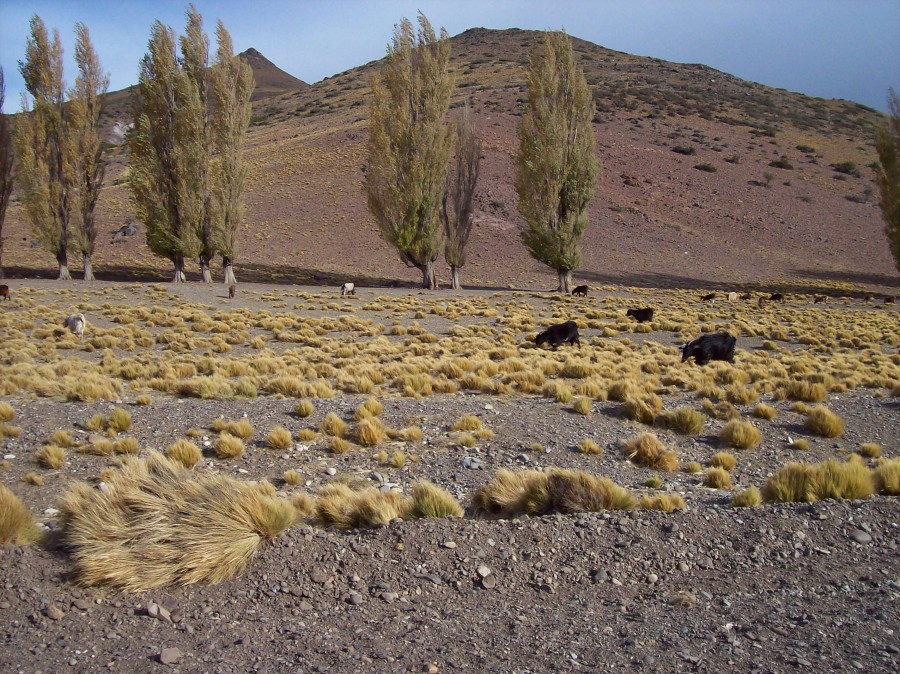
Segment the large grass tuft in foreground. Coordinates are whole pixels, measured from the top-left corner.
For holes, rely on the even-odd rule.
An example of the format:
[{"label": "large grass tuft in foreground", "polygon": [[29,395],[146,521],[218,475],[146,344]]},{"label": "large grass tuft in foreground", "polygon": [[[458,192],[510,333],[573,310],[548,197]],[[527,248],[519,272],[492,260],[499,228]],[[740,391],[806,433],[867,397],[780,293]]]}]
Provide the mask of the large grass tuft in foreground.
[{"label": "large grass tuft in foreground", "polygon": [[0,483],[0,545],[7,545],[11,544],[24,545],[38,541],[41,535],[36,525],[33,515],[17,496],[5,486]]},{"label": "large grass tuft in foreground", "polygon": [[261,484],[240,481],[221,475],[197,475],[159,453],[153,451],[148,458],[129,457],[112,473],[102,491],[82,482],[77,484],[60,499],[63,518],[62,538],[74,561],[77,580],[84,585],[108,585],[125,591],[140,591],[171,585],[185,585],[199,582],[218,583],[243,570],[256,553],[262,542],[275,537],[295,522],[296,514],[290,503],[277,498]]}]

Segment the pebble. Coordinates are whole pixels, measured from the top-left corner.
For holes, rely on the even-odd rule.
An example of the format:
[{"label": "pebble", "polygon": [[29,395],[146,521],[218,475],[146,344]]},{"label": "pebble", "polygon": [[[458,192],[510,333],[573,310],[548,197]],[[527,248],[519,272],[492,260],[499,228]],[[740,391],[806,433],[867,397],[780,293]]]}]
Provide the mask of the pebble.
[{"label": "pebble", "polygon": [[446,542],[442,543],[442,547],[449,549],[454,549],[458,546],[457,545],[454,541],[444,541]]},{"label": "pebble", "polygon": [[849,536],[853,540],[860,544],[867,544],[872,542],[872,536],[864,531],[860,529],[856,529],[851,532]]},{"label": "pebble", "polygon": [[439,669],[436,663],[428,663],[423,665],[422,672],[425,674],[439,674]]},{"label": "pebble", "polygon": [[331,476],[336,475],[337,471],[336,469],[332,467],[328,467],[325,471],[327,475]]},{"label": "pebble", "polygon": [[71,603],[74,607],[82,611],[86,611],[90,608],[90,603],[83,599],[76,599]]},{"label": "pebble", "polygon": [[347,600],[351,605],[357,606],[363,603],[364,598],[360,593],[351,592]]},{"label": "pebble", "polygon": [[650,573],[647,577],[647,582],[651,584],[655,584],[658,580],[658,576],[654,573]]},{"label": "pebble", "polygon": [[4,460],[12,460],[16,458],[16,455],[14,454],[6,454],[3,456]]},{"label": "pebble", "polygon": [[50,619],[56,621],[61,620],[66,614],[58,607],[54,604],[51,604],[46,607],[44,611],[46,616]]},{"label": "pebble", "polygon": [[43,511],[44,515],[48,516],[49,517],[54,517],[60,514],[59,510],[55,508],[48,508]]},{"label": "pebble", "polygon": [[484,578],[491,575],[492,571],[490,568],[484,565],[481,565],[477,567],[477,572],[480,577]]},{"label": "pebble", "polygon": [[182,653],[178,647],[171,647],[169,648],[163,648],[159,654],[159,662],[165,665],[173,665],[179,662],[182,656]]},{"label": "pebble", "polygon": [[481,584],[483,588],[488,589],[493,589],[496,585],[496,577],[492,574],[490,574],[481,578]]}]

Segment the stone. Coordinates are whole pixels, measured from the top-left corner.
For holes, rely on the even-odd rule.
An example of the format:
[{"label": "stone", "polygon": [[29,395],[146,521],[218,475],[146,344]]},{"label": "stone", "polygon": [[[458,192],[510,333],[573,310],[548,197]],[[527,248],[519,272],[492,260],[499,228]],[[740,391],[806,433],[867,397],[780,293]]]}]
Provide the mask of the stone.
[{"label": "stone", "polygon": [[444,541],[446,542],[442,543],[442,547],[449,549],[454,549],[458,546],[457,545],[454,541]]},{"label": "stone", "polygon": [[477,569],[477,572],[480,577],[484,578],[491,575],[492,571],[490,568],[484,565],[480,565]]},{"label": "stone", "polygon": [[483,588],[488,589],[493,589],[496,585],[496,578],[492,573],[482,577],[480,582]]},{"label": "stone", "polygon": [[44,610],[46,616],[50,619],[56,621],[61,620],[66,614],[58,607],[54,604],[49,604]]},{"label": "stone", "polygon": [[849,535],[851,539],[860,544],[867,544],[872,542],[872,536],[866,532],[860,529],[857,529],[852,531]]},{"label": "stone", "polygon": [[179,662],[182,657],[182,653],[178,647],[170,647],[168,648],[163,648],[158,657],[161,664],[168,665],[173,665]]},{"label": "stone", "polygon": [[351,592],[348,598],[347,597],[347,602],[352,605],[357,606],[363,603],[364,598],[360,593]]}]

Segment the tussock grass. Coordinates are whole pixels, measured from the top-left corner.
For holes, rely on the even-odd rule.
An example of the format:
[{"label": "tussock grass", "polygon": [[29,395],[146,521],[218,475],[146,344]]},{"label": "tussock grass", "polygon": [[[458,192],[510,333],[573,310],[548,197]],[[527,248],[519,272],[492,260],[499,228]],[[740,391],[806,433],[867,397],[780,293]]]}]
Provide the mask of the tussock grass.
[{"label": "tussock grass", "polygon": [[165,451],[165,456],[169,459],[176,462],[186,468],[190,469],[202,459],[202,453],[198,446],[191,441],[183,439],[179,439],[167,447]]},{"label": "tussock grass", "polygon": [[254,430],[248,419],[244,418],[239,421],[228,421],[219,416],[211,425],[212,429],[220,433],[225,432],[233,436],[245,440],[253,438]]},{"label": "tussock grass", "polygon": [[366,447],[372,447],[377,445],[383,440],[386,430],[383,423],[377,417],[372,416],[365,417],[358,423],[355,434],[357,443]]},{"label": "tussock grass", "polygon": [[315,519],[320,526],[337,528],[346,530],[370,527],[384,526],[396,518],[402,518],[407,514],[409,507],[400,494],[394,491],[382,492],[374,488],[355,490],[344,484],[334,482],[325,486],[320,493],[316,502]]},{"label": "tussock grass", "polygon": [[276,426],[270,431],[266,437],[266,445],[270,448],[278,450],[285,450],[292,446],[292,433],[287,429],[280,426]]},{"label": "tussock grass", "polygon": [[50,438],[50,443],[65,448],[70,448],[75,444],[74,437],[71,431],[60,429],[53,433]]},{"label": "tussock grass", "polygon": [[472,431],[482,429],[482,420],[475,415],[465,414],[452,424],[452,430],[457,431]]},{"label": "tussock grass", "polygon": [[407,511],[407,517],[413,518],[431,517],[429,518],[460,517],[464,516],[464,510],[455,498],[448,492],[427,481],[421,481],[412,486],[411,504]]},{"label": "tussock grass", "polygon": [[315,409],[314,404],[309,400],[300,400],[294,410],[296,415],[301,418],[306,418],[310,416],[314,413]]},{"label": "tussock grass", "polygon": [[424,432],[420,427],[414,426],[410,426],[400,430],[399,439],[400,439],[406,442],[421,442],[424,437]]},{"label": "tussock grass", "polygon": [[284,472],[282,476],[283,479],[286,484],[293,486],[299,485],[303,480],[301,473],[294,469],[289,469]]},{"label": "tussock grass", "polygon": [[358,421],[368,417],[376,417],[380,416],[383,410],[383,405],[377,398],[368,398],[356,411],[354,416]]},{"label": "tussock grass", "polygon": [[316,511],[316,502],[314,498],[303,492],[298,492],[291,495],[290,501],[295,513],[295,523],[309,519],[313,519]]},{"label": "tussock grass", "polygon": [[276,498],[258,484],[238,481],[223,475],[192,473],[156,452],[145,458],[129,458],[107,479],[107,489],[101,491],[79,482],[62,497],[60,506],[63,516],[62,535],[73,559],[78,580],[83,585],[107,585],[126,591],[142,591],[172,585],[221,582],[244,569],[264,540],[273,538],[293,524],[296,514],[290,503]]},{"label": "tussock grass", "polygon": [[20,427],[11,424],[5,423],[0,423],[0,438],[15,438],[20,436],[22,431]]},{"label": "tussock grass", "polygon": [[789,448],[800,451],[806,451],[809,447],[809,443],[807,439],[803,438],[800,438],[789,444]]},{"label": "tussock grass", "polygon": [[138,454],[140,451],[140,446],[138,440],[133,437],[126,437],[117,439],[113,443],[113,454]]},{"label": "tussock grass", "polygon": [[806,428],[817,435],[828,438],[833,438],[842,435],[844,431],[844,422],[839,416],[824,406],[817,406],[810,410],[806,423]]},{"label": "tussock grass", "polygon": [[880,459],[874,471],[874,476],[875,484],[879,493],[895,496],[900,495],[900,458],[893,458],[891,459]]},{"label": "tussock grass", "polygon": [[679,464],[676,452],[665,447],[653,433],[642,433],[627,442],[625,446],[625,454],[635,464],[662,471],[672,471],[677,469]]},{"label": "tussock grass", "polygon": [[860,463],[850,461],[841,463],[833,459],[819,464],[812,464],[801,462],[786,464],[773,476],[768,479],[762,490],[763,499],[768,502],[811,502],[825,498],[844,499],[857,499],[866,498],[872,494],[875,488],[872,471]]},{"label": "tussock grass", "polygon": [[720,440],[731,447],[742,449],[750,449],[755,447],[761,442],[762,438],[761,433],[751,423],[737,419],[733,419],[725,425],[720,433]]},{"label": "tussock grass", "polygon": [[828,391],[822,383],[799,380],[794,380],[788,382],[777,388],[775,394],[776,398],[782,399],[789,398],[795,400],[812,403],[818,403],[824,401],[827,397]]},{"label": "tussock grass", "polygon": [[345,435],[347,428],[347,424],[338,415],[333,412],[329,412],[320,425],[320,431],[326,435],[339,438]]},{"label": "tussock grass", "polygon": [[646,487],[652,489],[659,489],[663,486],[663,481],[658,474],[654,474],[646,479],[643,484]]},{"label": "tussock grass", "polygon": [[710,459],[710,465],[714,467],[720,467],[730,472],[736,465],[736,458],[732,454],[725,452],[718,452]]},{"label": "tussock grass", "polygon": [[104,429],[106,425],[106,421],[103,415],[98,413],[90,417],[84,424],[84,429],[97,432]]},{"label": "tussock grass", "polygon": [[877,458],[881,456],[883,449],[878,443],[862,443],[859,448],[858,453],[868,458]]},{"label": "tussock grass", "polygon": [[665,494],[660,494],[652,496],[646,496],[642,497],[639,503],[640,508],[646,510],[655,510],[670,513],[685,507],[685,502],[682,496],[676,493],[669,493]]},{"label": "tussock grass", "polygon": [[726,389],[726,397],[728,401],[736,405],[741,404],[748,404],[758,399],[759,395],[755,387],[738,384],[733,384]]},{"label": "tussock grass", "polygon": [[719,467],[710,467],[705,471],[703,479],[703,485],[715,489],[732,489],[732,482],[729,472],[723,468]]},{"label": "tussock grass", "polygon": [[752,413],[754,417],[759,418],[757,419],[771,420],[775,418],[777,414],[777,410],[775,408],[764,403],[759,403],[754,408]]},{"label": "tussock grass", "polygon": [[657,414],[662,411],[662,404],[660,399],[656,396],[651,397],[633,398],[627,399],[622,405],[621,411],[623,416],[631,420],[650,425],[654,423]]},{"label": "tussock grass", "polygon": [[578,451],[583,454],[598,455],[603,453],[603,449],[599,446],[591,439],[587,438],[582,441],[578,446]]},{"label": "tussock grass", "polygon": [[685,463],[684,469],[686,473],[693,474],[699,474],[703,469],[700,463],[695,461]]},{"label": "tussock grass", "polygon": [[0,484],[0,544],[5,546],[10,544],[27,545],[36,542],[41,539],[41,534],[31,513],[21,500],[9,489],[4,485]]},{"label": "tussock grass", "polygon": [[754,486],[751,486],[746,489],[735,493],[732,498],[731,503],[731,507],[758,507],[762,502],[762,498],[759,489]]},{"label": "tussock grass", "polygon": [[214,451],[219,459],[226,459],[239,458],[245,453],[245,446],[243,440],[227,431],[223,430],[219,435],[213,446]]},{"label": "tussock grass", "polygon": [[340,437],[335,436],[330,439],[329,447],[330,451],[335,454],[343,454],[349,451],[352,447],[351,443]]},{"label": "tussock grass", "polygon": [[476,446],[477,442],[475,437],[471,434],[467,433],[461,433],[457,438],[457,442],[460,446],[468,448],[472,448]]},{"label": "tussock grass", "polygon": [[127,410],[120,408],[116,408],[111,412],[107,421],[107,429],[114,433],[119,433],[128,431],[132,425],[132,419],[130,414]]},{"label": "tussock grass", "polygon": [[616,509],[629,509],[634,506],[634,498],[629,492],[607,479],[594,476],[585,472],[554,469],[547,471],[498,471],[493,481],[478,488],[473,496],[473,506],[478,513],[484,516],[499,518],[509,518],[525,515],[547,514],[554,512],[570,513],[579,512],[593,512]]},{"label": "tussock grass", "polygon": [[152,399],[149,395],[145,394],[141,394],[135,398],[135,404],[141,406],[146,406],[152,404]]},{"label": "tussock grass", "polygon": [[702,430],[705,424],[706,419],[705,415],[700,412],[689,407],[678,407],[676,409],[664,412],[661,416],[662,423],[667,427],[683,435],[698,435]]},{"label": "tussock grass", "polygon": [[12,421],[15,417],[15,410],[9,403],[5,402],[0,402],[0,422],[8,422]]},{"label": "tussock grass", "polygon": [[22,481],[28,484],[35,486],[43,486],[44,482],[43,477],[35,472],[31,471],[22,476]]},{"label": "tussock grass", "polygon": [[592,406],[592,402],[590,398],[586,397],[580,397],[575,400],[573,407],[574,411],[581,415],[586,416],[590,415]]},{"label": "tussock grass", "polygon": [[390,459],[390,465],[394,468],[399,470],[405,466],[406,462],[406,454],[401,450],[395,450]]},{"label": "tussock grass", "polygon": [[319,434],[314,429],[308,428],[302,428],[297,433],[297,439],[302,442],[308,442],[313,440],[317,438]]},{"label": "tussock grass", "polygon": [[64,448],[54,445],[44,445],[34,454],[34,461],[39,465],[48,469],[58,469],[62,467],[65,461],[66,453]]}]

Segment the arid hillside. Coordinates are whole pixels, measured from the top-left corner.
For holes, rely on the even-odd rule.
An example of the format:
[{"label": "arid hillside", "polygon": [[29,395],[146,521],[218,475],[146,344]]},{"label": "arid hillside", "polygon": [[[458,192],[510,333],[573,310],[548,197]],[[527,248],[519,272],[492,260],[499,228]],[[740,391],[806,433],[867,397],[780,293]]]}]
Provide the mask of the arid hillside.
[{"label": "arid hillside", "polygon": [[[575,38],[576,52],[593,89],[597,110],[594,127],[603,168],[592,205],[578,282],[657,286],[801,286],[826,291],[836,282],[853,282],[859,290],[897,288],[896,271],[885,240],[871,165],[876,160],[873,138],[880,114],[853,102],[818,99],[750,83],[701,65],[683,65],[616,52]],[[367,210],[362,189],[370,81],[379,64],[372,62],[310,86],[282,72],[257,51],[251,50],[257,82],[248,157],[252,167],[247,213],[236,270],[239,280],[325,284],[353,278],[359,285],[411,284],[418,278],[381,239]],[[453,38],[452,69],[457,81],[453,108],[470,99],[484,148],[475,230],[462,280],[468,287],[550,289],[556,284],[552,272],[530,258],[517,237],[520,225],[512,179],[517,123],[525,96],[524,69],[542,34],[532,31],[471,29]],[[150,254],[139,222],[137,235],[112,244],[112,233],[130,219],[129,193],[120,180],[128,161],[122,146],[109,149],[110,166],[98,213],[102,233],[93,267],[99,278],[168,279],[169,263]],[[7,215],[3,264],[8,276],[54,275],[54,258],[35,245],[15,201]],[[127,94],[111,94],[110,122],[128,123]],[[438,275],[446,282],[450,273],[443,264]],[[80,260],[70,260],[76,275]]]}]

